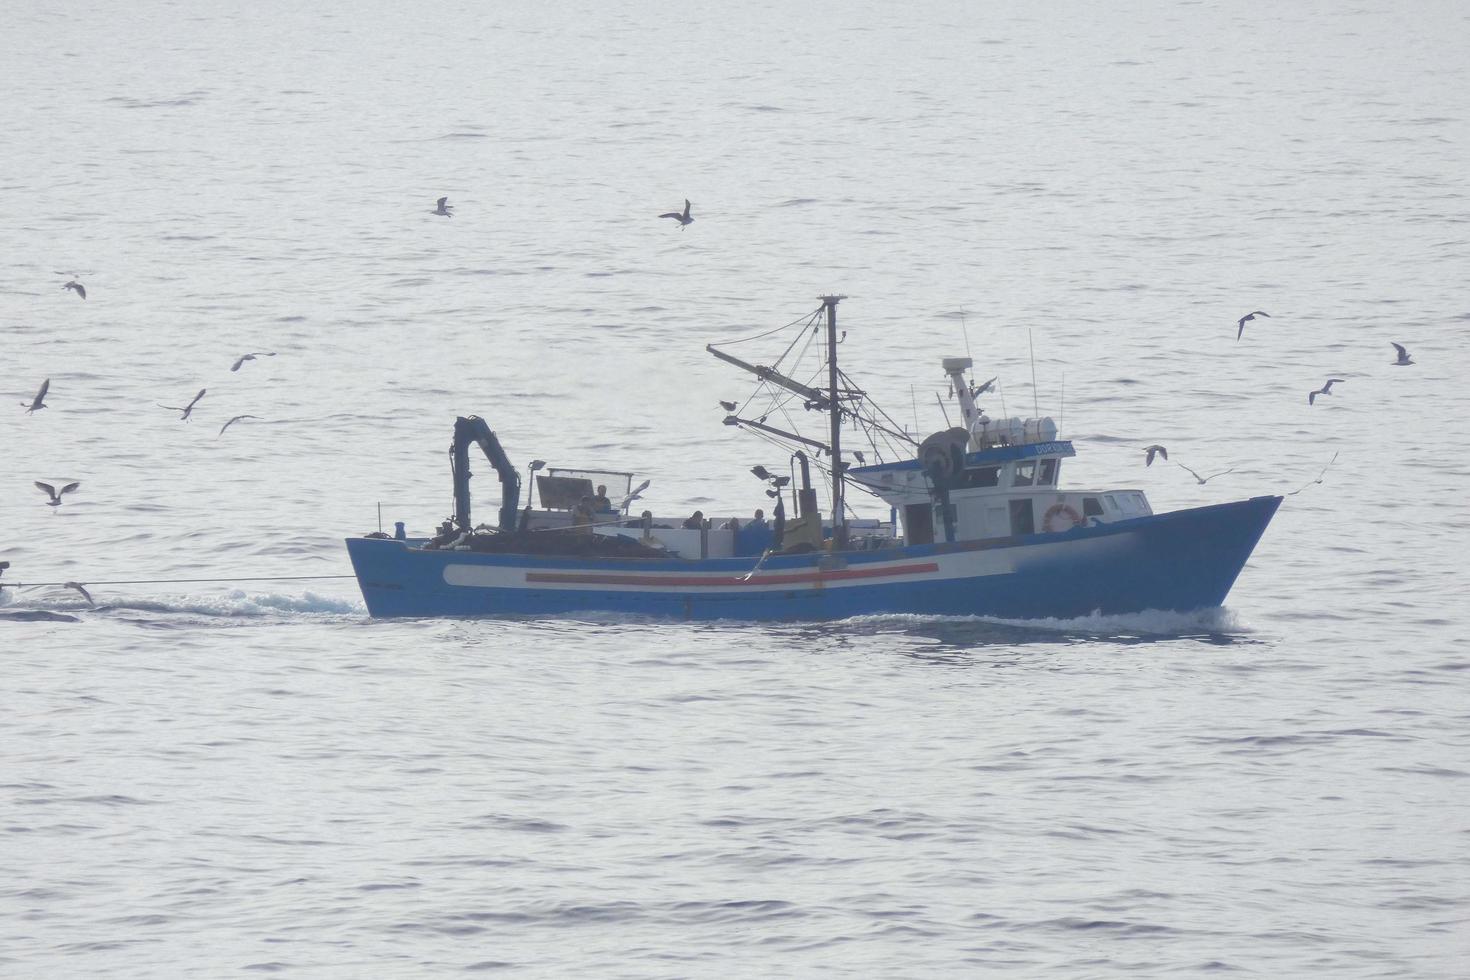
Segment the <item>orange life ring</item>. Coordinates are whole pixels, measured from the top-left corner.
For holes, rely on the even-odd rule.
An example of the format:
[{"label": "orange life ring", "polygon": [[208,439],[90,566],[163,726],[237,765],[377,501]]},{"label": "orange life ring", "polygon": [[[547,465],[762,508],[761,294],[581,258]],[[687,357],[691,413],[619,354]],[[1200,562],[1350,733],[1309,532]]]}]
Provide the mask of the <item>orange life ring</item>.
[{"label": "orange life ring", "polygon": [[1076,509],[1065,503],[1056,503],[1046,511],[1042,523],[1044,532],[1053,533],[1066,528],[1053,527],[1053,519],[1059,516],[1064,516],[1069,519],[1073,527],[1082,525],[1085,521]]}]

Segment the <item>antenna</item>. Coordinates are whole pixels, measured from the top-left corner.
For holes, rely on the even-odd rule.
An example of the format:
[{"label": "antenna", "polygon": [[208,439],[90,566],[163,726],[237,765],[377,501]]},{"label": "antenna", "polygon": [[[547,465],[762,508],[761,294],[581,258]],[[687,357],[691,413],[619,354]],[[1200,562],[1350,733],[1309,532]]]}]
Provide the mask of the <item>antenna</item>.
[{"label": "antenna", "polygon": [[946,428],[953,427],[945,408],[943,399],[936,393],[935,396],[938,404],[945,419],[946,424]]},{"label": "antenna", "polygon": [[966,354],[973,362],[973,358],[968,337],[966,315],[965,309],[961,308],[960,313],[962,324],[962,333],[965,344]]},{"label": "antenna", "polygon": [[1036,417],[1039,417],[1039,405],[1037,393],[1037,389],[1034,354],[1034,343],[1032,340],[1032,331],[1028,327],[1028,344],[1030,348],[1031,371],[1033,380],[1033,408]]},{"label": "antenna", "polygon": [[1061,404],[1059,412],[1058,427],[1058,435],[1061,436],[1065,415],[1065,372],[1063,369],[1061,379]]}]

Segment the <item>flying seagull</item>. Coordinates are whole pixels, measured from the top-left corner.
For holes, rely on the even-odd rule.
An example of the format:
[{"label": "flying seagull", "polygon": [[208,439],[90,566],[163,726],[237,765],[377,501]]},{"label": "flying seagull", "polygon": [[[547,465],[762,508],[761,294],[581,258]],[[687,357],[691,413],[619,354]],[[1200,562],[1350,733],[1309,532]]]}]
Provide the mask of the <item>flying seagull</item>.
[{"label": "flying seagull", "polygon": [[1333,457],[1326,466],[1324,466],[1319,476],[1296,490],[1288,492],[1288,495],[1295,495],[1315,484],[1322,484],[1326,472],[1339,456],[1336,451]]},{"label": "flying seagull", "polygon": [[972,398],[993,390],[994,383],[998,380],[998,376],[990,379],[977,387],[972,386],[970,394]]},{"label": "flying seagull", "polygon": [[619,511],[626,511],[631,503],[633,501],[640,498],[643,490],[647,489],[651,485],[651,480],[644,480],[638,487],[634,488],[630,494],[623,499],[619,506]]},{"label": "flying seagull", "polygon": [[1146,467],[1151,466],[1156,455],[1161,456],[1166,462],[1168,459],[1167,449],[1162,445],[1154,444],[1144,448],[1146,455]]},{"label": "flying seagull", "polygon": [[1262,311],[1254,311],[1244,316],[1238,320],[1238,328],[1237,341],[1242,337],[1245,322],[1254,320],[1258,316],[1270,318],[1270,315]]},{"label": "flying seagull", "polygon": [[1203,485],[1212,479],[1233,472],[1234,467],[1225,471],[1213,474],[1207,477],[1202,477],[1195,471],[1181,463],[1175,463],[1185,469],[1196,479],[1198,484]]},{"label": "flying seagull", "polygon": [[25,402],[18,403],[23,406],[27,406],[27,414],[48,407],[44,403],[44,399],[49,389],[49,378],[44,381],[37,393],[29,404]]},{"label": "flying seagull", "polygon": [[246,419],[258,419],[259,417],[247,414],[233,417],[223,425],[217,437],[222,436],[226,429],[236,422]]},{"label": "flying seagull", "polygon": [[159,407],[169,408],[167,409],[182,411],[181,420],[187,421],[194,407],[197,403],[205,394],[207,389],[202,388],[189,404],[183,407],[173,406],[168,406],[160,404]]},{"label": "flying seagull", "polygon": [[34,485],[50,496],[49,506],[56,507],[62,503],[62,496],[79,488],[81,482],[77,481],[65,485],[58,491],[53,485],[39,481],[34,481]]},{"label": "flying seagull", "polygon": [[1397,360],[1391,363],[1396,366],[1405,366],[1414,363],[1406,348],[1402,345],[1392,341],[1391,344],[1397,351]]},{"label": "flying seagull", "polygon": [[693,222],[694,219],[690,216],[690,202],[686,198],[683,213],[674,212],[670,212],[659,215],[660,218],[672,218],[679,222],[682,231],[684,227]]},{"label": "flying seagull", "polygon": [[438,199],[436,209],[430,213],[440,216],[452,217],[451,211],[453,210],[453,206],[447,204],[447,196]]},{"label": "flying seagull", "polygon": [[95,605],[93,598],[85,587],[80,583],[73,581],[63,583],[64,587],[77,591],[91,605]]},{"label": "flying seagull", "polygon": [[231,368],[231,372],[237,372],[246,361],[250,361],[262,356],[276,356],[276,352],[251,352],[241,356],[235,360]]},{"label": "flying seagull", "polygon": [[1334,383],[1345,383],[1343,379],[1332,378],[1327,380],[1322,388],[1309,393],[1309,405],[1314,404],[1315,398],[1319,395],[1331,395],[1331,388]]},{"label": "flying seagull", "polygon": [[62,285],[62,289],[69,289],[75,291],[84,301],[86,298],[86,292],[85,287],[74,279],[72,279]]}]

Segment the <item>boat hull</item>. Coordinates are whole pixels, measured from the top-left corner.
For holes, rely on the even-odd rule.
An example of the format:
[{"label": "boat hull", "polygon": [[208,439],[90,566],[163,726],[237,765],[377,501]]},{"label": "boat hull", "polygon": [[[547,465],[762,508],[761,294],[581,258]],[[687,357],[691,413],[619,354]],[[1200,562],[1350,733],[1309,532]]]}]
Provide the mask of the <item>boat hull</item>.
[{"label": "boat hull", "polygon": [[874,614],[973,615],[1021,619],[1129,613],[1152,609],[1185,611],[1220,606],[1283,498],[1268,496],[1054,533],[964,543],[911,546],[873,551],[774,556],[758,564],[754,558],[696,560],[563,558],[424,550],[393,539],[353,538],[346,543],[368,610],[375,617],[499,617],[606,613],[676,619],[824,620]]}]

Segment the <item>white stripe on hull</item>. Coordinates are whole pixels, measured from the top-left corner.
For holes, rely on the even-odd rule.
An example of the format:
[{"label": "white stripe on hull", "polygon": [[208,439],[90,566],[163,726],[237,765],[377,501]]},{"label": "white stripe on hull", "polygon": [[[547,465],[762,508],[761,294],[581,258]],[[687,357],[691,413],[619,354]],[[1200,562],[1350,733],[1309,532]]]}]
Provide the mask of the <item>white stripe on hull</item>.
[{"label": "white stripe on hull", "polygon": [[1020,546],[898,558],[890,562],[857,563],[823,571],[812,565],[796,569],[761,569],[746,582],[743,572],[699,570],[656,571],[558,568],[450,563],[443,568],[443,580],[447,585],[474,588],[725,595],[851,588],[880,584],[913,583],[1009,575],[1035,566],[1129,550],[1134,535],[1127,533],[1073,541],[1041,542]]}]

